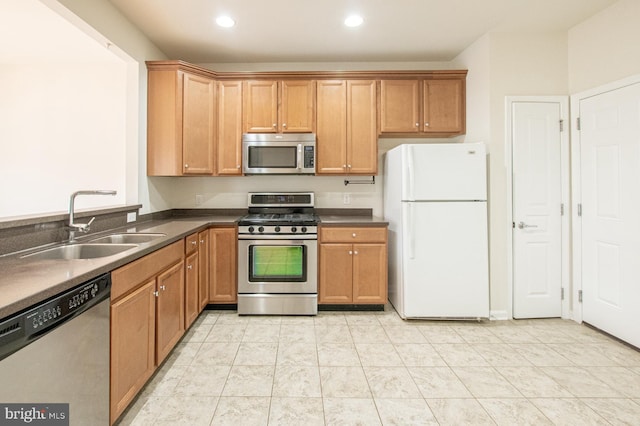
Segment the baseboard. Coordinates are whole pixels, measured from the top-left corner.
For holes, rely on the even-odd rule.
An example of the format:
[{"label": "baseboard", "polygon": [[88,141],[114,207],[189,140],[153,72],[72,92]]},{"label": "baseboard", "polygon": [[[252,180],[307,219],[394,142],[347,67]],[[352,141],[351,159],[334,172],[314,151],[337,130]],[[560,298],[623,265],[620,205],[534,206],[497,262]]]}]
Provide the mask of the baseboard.
[{"label": "baseboard", "polygon": [[511,319],[509,316],[507,311],[490,311],[490,320],[507,320]]}]

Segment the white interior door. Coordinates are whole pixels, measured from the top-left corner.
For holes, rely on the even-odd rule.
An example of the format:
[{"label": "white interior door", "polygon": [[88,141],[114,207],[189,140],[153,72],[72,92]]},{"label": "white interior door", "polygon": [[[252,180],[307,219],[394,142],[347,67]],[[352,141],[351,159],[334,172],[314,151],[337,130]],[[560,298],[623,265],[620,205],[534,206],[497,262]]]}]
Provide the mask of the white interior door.
[{"label": "white interior door", "polygon": [[579,105],[581,126],[580,137],[582,228],[582,262],[583,320],[636,346],[640,346],[640,330],[637,318],[640,307],[640,286],[638,282],[640,275],[640,82],[581,100]]},{"label": "white interior door", "polygon": [[559,102],[513,102],[512,109],[513,221],[515,225],[513,231],[513,318],[529,318],[560,317],[562,313],[562,220],[561,215],[562,199],[561,164],[561,106]]}]

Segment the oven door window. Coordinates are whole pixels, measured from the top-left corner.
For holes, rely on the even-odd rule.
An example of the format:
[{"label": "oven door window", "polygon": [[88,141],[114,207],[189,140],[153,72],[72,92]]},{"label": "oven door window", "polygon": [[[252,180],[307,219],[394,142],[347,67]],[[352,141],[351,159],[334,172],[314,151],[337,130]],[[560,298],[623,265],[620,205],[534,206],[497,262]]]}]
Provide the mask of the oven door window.
[{"label": "oven door window", "polygon": [[249,248],[249,282],[306,282],[306,247],[303,245],[251,245]]},{"label": "oven door window", "polygon": [[248,160],[249,168],[297,168],[297,146],[284,146],[280,147],[266,146],[250,146],[248,149]]}]

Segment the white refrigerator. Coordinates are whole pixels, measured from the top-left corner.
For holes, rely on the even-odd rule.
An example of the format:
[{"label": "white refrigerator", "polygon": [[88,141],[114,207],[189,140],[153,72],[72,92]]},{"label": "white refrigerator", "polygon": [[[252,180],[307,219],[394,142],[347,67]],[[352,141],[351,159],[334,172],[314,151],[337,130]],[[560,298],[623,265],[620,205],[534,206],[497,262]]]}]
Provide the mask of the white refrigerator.
[{"label": "white refrigerator", "polygon": [[398,146],[386,153],[384,173],[384,215],[389,224],[389,300],[402,318],[439,318],[444,319],[489,318],[488,246],[486,149],[484,143],[452,143],[448,144],[407,144]]}]

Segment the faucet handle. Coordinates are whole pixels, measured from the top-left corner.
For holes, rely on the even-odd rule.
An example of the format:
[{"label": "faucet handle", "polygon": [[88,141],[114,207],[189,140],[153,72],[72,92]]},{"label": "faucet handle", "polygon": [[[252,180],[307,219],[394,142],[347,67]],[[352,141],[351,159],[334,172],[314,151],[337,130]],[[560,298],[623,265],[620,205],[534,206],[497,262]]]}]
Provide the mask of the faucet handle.
[{"label": "faucet handle", "polygon": [[89,222],[84,225],[82,229],[83,231],[84,232],[88,232],[90,228],[90,226],[94,221],[96,218],[97,217],[92,217],[89,221]]}]

